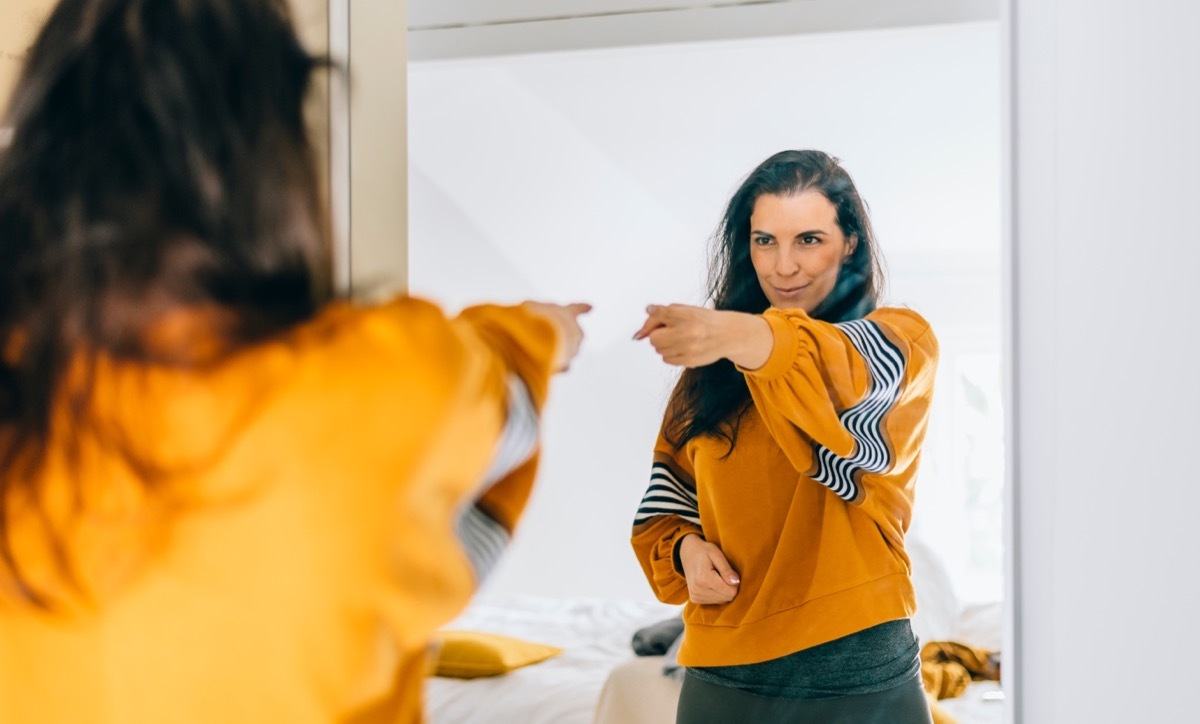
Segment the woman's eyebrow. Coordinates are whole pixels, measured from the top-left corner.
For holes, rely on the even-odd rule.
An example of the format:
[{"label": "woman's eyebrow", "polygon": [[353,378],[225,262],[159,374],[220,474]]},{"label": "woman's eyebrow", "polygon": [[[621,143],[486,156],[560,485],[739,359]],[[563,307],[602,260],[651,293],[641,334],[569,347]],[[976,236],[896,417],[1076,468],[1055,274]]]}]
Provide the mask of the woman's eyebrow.
[{"label": "woman's eyebrow", "polygon": [[[802,238],[812,236],[827,236],[829,232],[819,229],[813,229],[797,233],[794,238]],[[751,235],[759,236],[769,238],[775,238],[775,236],[771,233],[759,230],[752,230]]]}]

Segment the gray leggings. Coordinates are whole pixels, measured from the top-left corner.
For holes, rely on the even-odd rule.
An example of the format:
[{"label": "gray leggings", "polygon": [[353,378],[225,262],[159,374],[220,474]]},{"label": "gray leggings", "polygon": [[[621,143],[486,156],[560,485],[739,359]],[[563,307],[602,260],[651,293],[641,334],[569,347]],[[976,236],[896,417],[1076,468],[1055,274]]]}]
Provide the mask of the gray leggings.
[{"label": "gray leggings", "polygon": [[685,677],[678,705],[676,724],[932,724],[930,709],[923,688],[920,673],[906,682],[892,688],[877,692],[820,699],[786,699],[765,697],[700,679],[689,672]]}]

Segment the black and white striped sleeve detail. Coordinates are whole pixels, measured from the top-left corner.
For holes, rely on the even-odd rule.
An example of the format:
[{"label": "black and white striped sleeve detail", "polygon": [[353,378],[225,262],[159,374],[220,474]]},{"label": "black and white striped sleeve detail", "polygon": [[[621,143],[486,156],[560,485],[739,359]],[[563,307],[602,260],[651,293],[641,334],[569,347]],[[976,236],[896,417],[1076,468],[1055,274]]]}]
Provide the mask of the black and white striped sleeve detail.
[{"label": "black and white striped sleeve detail", "polygon": [[456,525],[456,531],[478,580],[482,582],[495,567],[511,539],[510,532],[476,505],[472,504],[460,516]]},{"label": "black and white striped sleeve detail", "polygon": [[[536,450],[538,433],[538,414],[526,385],[515,375],[510,375],[508,382],[508,415],[493,461],[477,494],[476,499],[530,459]],[[479,581],[483,580],[494,568],[511,537],[511,532],[479,507],[473,500],[458,517],[455,527],[457,535],[465,550]]]},{"label": "black and white striped sleeve detail", "polygon": [[866,363],[870,379],[867,393],[862,400],[840,414],[840,421],[853,436],[856,444],[852,454],[844,459],[821,445],[815,445],[817,468],[812,478],[848,502],[856,501],[860,494],[858,479],[862,473],[882,473],[890,469],[893,461],[883,430],[883,418],[897,404],[905,374],[906,362],[900,350],[885,336],[876,323],[864,319],[837,325],[847,336]]},{"label": "black and white striped sleeve detail", "polygon": [[697,526],[701,525],[695,484],[689,477],[673,468],[662,456],[656,455],[651,472],[649,485],[635,516],[634,527],[640,526],[659,516],[672,515],[679,517]]}]

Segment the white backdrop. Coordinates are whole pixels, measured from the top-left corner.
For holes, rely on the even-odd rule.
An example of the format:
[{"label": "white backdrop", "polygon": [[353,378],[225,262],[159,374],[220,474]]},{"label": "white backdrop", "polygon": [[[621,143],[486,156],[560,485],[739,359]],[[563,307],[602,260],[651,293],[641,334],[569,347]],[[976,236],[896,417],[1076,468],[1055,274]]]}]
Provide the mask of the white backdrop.
[{"label": "white backdrop", "polygon": [[[966,598],[999,597],[999,507],[969,518],[962,469],[967,456],[1000,481],[998,437],[983,457],[954,421],[951,406],[963,396],[954,368],[981,368],[989,397],[998,396],[1000,133],[998,28],[990,23],[773,39],[412,63],[409,72],[410,136],[410,287],[452,310],[476,301],[535,299],[593,302],[584,351],[570,373],[557,381],[545,419],[545,450],[540,482],[511,552],[488,585],[493,592],[645,598],[650,595],[628,545],[629,523],[646,484],[651,447],[674,373],[631,338],[647,302],[701,302],[708,241],[729,195],[747,171],[773,152],[787,148],[821,148],[843,159],[871,206],[880,242],[891,272],[890,301],[912,306],[932,320],[946,360],[918,501],[916,531],[946,557]],[[998,501],[998,483],[982,487]]]}]

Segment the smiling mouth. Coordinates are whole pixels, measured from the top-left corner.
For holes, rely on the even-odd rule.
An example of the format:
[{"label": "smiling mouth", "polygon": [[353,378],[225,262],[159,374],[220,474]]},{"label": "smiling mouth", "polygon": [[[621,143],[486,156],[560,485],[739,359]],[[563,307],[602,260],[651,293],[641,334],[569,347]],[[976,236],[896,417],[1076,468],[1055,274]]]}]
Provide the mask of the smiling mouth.
[{"label": "smiling mouth", "polygon": [[807,285],[789,288],[785,288],[775,287],[776,292],[784,296],[793,296],[798,294],[806,289]]}]

